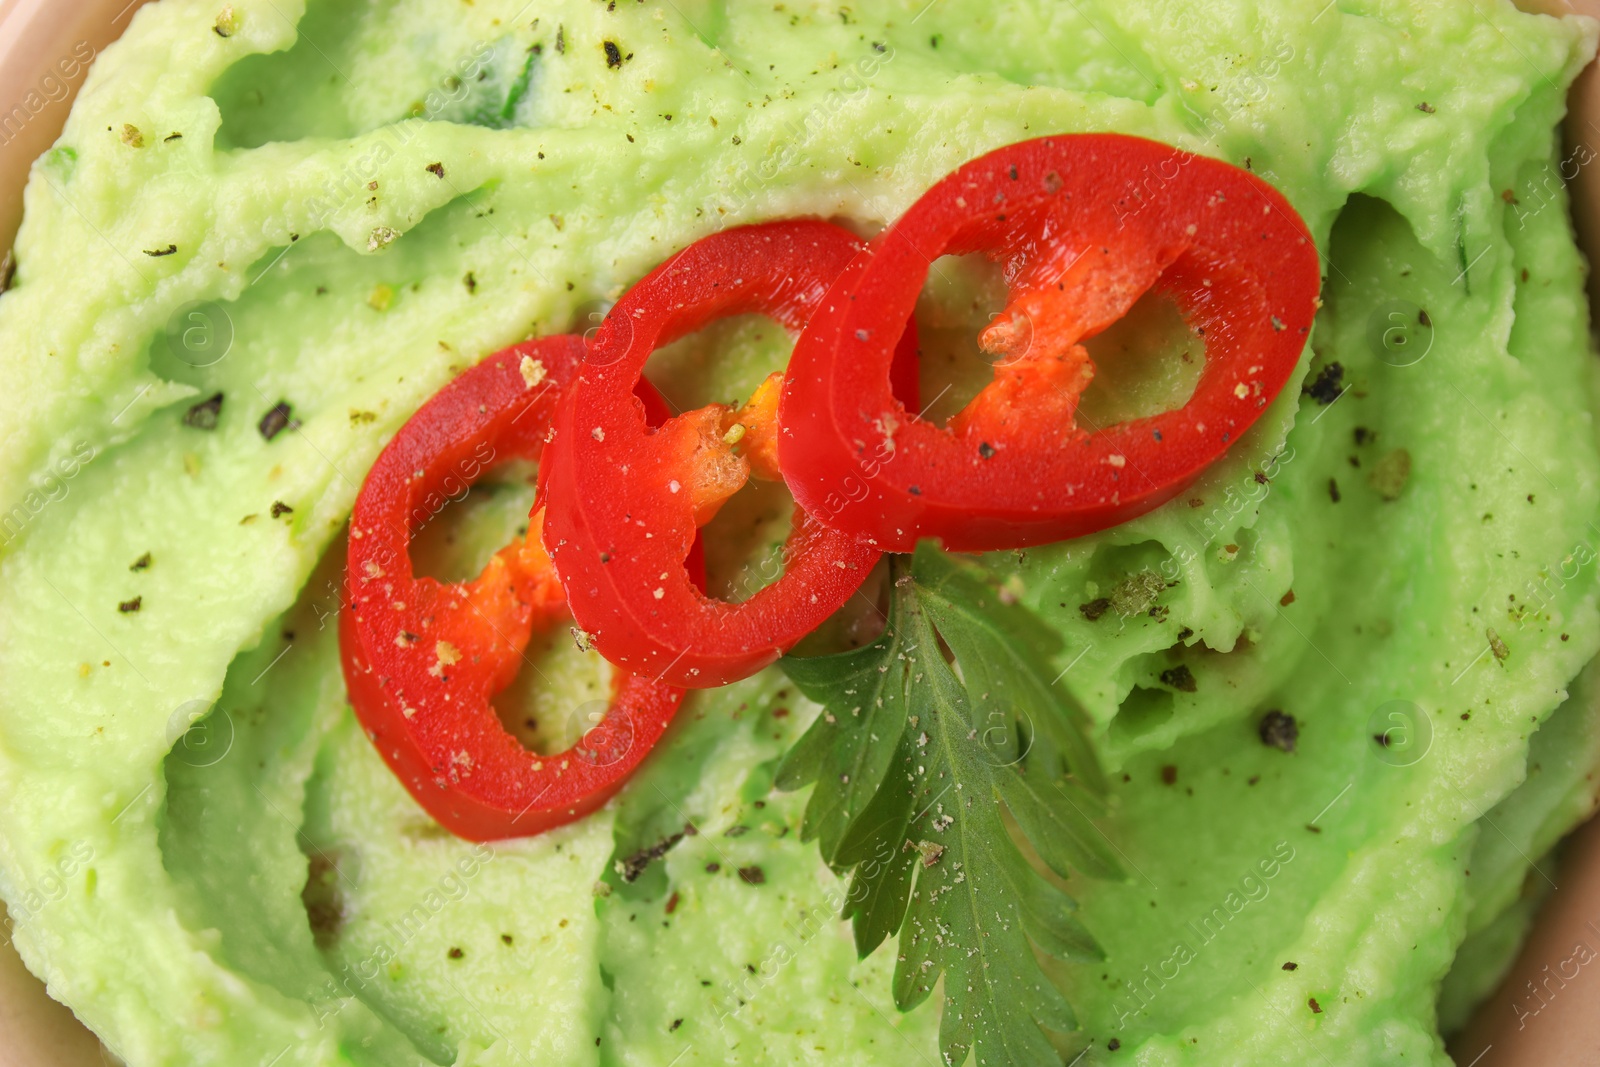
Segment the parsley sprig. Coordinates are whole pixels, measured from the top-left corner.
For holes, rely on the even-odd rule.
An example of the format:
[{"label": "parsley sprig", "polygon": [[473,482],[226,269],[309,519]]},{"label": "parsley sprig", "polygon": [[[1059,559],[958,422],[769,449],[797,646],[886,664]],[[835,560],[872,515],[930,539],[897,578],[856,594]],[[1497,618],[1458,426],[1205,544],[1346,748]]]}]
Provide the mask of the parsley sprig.
[{"label": "parsley sprig", "polygon": [[1066,1033],[1076,1027],[1073,1011],[1042,970],[1032,948],[1066,959],[1099,958],[1098,946],[1075,918],[1075,902],[1027,860],[1002,815],[1006,810],[1045,866],[1058,875],[1122,876],[1104,838],[1091,822],[1105,785],[1078,724],[1041,669],[1053,660],[1049,631],[1020,605],[1004,603],[979,569],[925,545],[912,556],[891,560],[893,586],[887,627],[876,643],[842,654],[782,661],[792,682],[825,710],[784,758],[776,784],[790,790],[816,783],[805,813],[802,837],[817,840],[826,863],[851,880],[843,915],[852,920],[857,950],[864,957],[891,935],[900,937],[892,994],[901,1011],[914,1008],[945,978],[940,1040],[946,1064],[960,1065],[975,1048],[978,1065],[1035,1065],[1056,1059],[1043,1028]]}]

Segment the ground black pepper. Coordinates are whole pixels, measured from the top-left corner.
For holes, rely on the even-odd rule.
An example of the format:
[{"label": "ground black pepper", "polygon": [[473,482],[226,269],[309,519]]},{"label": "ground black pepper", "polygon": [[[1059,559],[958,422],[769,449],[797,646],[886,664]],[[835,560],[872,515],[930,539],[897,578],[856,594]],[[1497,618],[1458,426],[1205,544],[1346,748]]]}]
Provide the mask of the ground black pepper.
[{"label": "ground black pepper", "polygon": [[225,394],[218,392],[210,397],[193,405],[186,411],[183,421],[186,426],[203,430],[213,430],[217,424]]},{"label": "ground black pepper", "polygon": [[1319,404],[1328,405],[1337,400],[1344,390],[1342,383],[1344,370],[1341,364],[1335,360],[1323,366],[1313,381],[1302,387],[1302,393],[1309,396]]},{"label": "ground black pepper", "polygon": [[258,424],[259,431],[266,440],[270,441],[283,431],[297,429],[301,423],[292,417],[292,408],[288,402],[280,400],[261,419]]},{"label": "ground black pepper", "polygon": [[1258,734],[1263,744],[1290,754],[1295,751],[1298,737],[1298,725],[1295,718],[1277,709],[1268,711],[1258,725]]},{"label": "ground black pepper", "polygon": [[1109,598],[1102,597],[1080,605],[1079,610],[1086,620],[1093,622],[1102,617],[1109,609],[1111,605]]},{"label": "ground black pepper", "polygon": [[1176,690],[1187,693],[1194,693],[1197,689],[1196,681],[1189,667],[1181,664],[1173,668],[1163,671],[1159,676],[1162,683]]}]

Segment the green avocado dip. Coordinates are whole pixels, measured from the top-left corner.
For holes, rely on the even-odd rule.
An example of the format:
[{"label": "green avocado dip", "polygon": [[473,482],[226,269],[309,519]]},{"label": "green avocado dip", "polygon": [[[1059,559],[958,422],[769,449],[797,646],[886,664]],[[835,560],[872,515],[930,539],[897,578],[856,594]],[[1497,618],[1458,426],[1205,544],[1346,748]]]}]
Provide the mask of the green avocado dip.
[{"label": "green avocado dip", "polygon": [[[796,216],[832,218],[871,234],[957,165],[998,146],[1054,132],[1123,131],[1222,158],[1273,182],[1306,218],[1325,260],[1323,304],[1297,380],[1221,463],[1167,507],[1097,536],[982,561],[1058,647],[1043,671],[1082,715],[1111,784],[1102,830],[1128,877],[1067,882],[1104,960],[1046,964],[1081,1026],[1051,1039],[1072,1064],[1448,1064],[1443,1044],[1507,967],[1550,879],[1538,862],[1591,807],[1600,748],[1587,665],[1600,647],[1594,560],[1600,510],[1594,355],[1562,181],[1590,159],[1556,140],[1565,88],[1595,49],[1593,23],[1521,14],[1508,3],[1186,0],[1169,3],[481,0],[449,5],[321,0],[158,0],[97,63],[59,143],[34,166],[12,288],[0,303],[0,886],[24,960],[127,1064],[465,1065],[938,1064],[939,996],[903,1014],[891,999],[894,941],[859,961],[840,913],[846,887],[798,832],[808,793],[774,790],[778,762],[818,712],[779,669],[693,696],[629,788],[598,814],[536,838],[475,845],[447,835],[416,806],[362,734],[346,701],[336,634],[346,521],[366,470],[409,413],[466,366],[526,336],[587,330],[631,281],[717,227]],[[738,319],[656,356],[651,376],[676,406],[742,400],[789,350],[772,323]],[[564,747],[605,685],[605,666],[562,633],[540,637],[501,714],[536,746]],[[1158,309],[1095,342],[1101,374],[1084,403],[1116,417],[1193,387],[1192,353],[1161,349]],[[431,574],[468,576],[527,523],[527,471],[499,470],[418,545]],[[923,299],[925,397],[960,377],[957,354],[989,312],[970,264],[949,262]],[[741,495],[720,518],[712,586],[729,594],[786,529],[782,493]]]}]

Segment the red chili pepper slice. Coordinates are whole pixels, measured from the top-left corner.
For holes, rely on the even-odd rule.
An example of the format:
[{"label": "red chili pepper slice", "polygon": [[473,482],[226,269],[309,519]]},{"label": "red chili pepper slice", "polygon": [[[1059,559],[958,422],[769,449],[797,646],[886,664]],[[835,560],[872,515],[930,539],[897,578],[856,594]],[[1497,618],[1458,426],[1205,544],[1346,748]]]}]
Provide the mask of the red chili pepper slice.
[{"label": "red chili pepper slice", "polygon": [[[697,531],[752,474],[777,479],[777,401],[782,379],[772,375],[742,411],[716,404],[680,415],[652,431],[631,391],[652,351],[725,315],[763,313],[795,333],[801,330],[837,275],[864,246],[850,233],[821,221],[790,221],[723,231],[695,243],[644,278],[612,309],[592,341],[588,357],[556,418],[556,434],[548,449],[546,540],[575,617],[602,654],[621,667],[677,685],[699,688],[722,685],[754,673],[774,660],[833,613],[855,592],[880,554],[855,538],[836,532],[797,509],[784,550],[782,575],[738,604],[709,597],[692,583],[684,562]],[[915,333],[906,330],[905,350],[915,352]]]},{"label": "red chili pepper slice", "polygon": [[[1049,137],[1008,146],[966,164],[929,191],[841,276],[795,347],[780,408],[780,469],[800,506],[883,551],[909,552],[921,537],[938,537],[953,550],[976,551],[1021,547],[1076,537],[1127,521],[1174,497],[1242,435],[1289,380],[1305,346],[1320,283],[1317,252],[1302,220],[1275,189],[1241,169],[1140,138],[1098,134]],[[891,350],[913,308],[931,263],[943,254],[981,253],[1001,264],[1011,294],[1008,308],[980,337],[980,347],[1001,357],[993,381],[944,428],[916,418],[890,392]],[[1094,371],[1081,342],[1109,326],[1152,286],[1170,295],[1205,343],[1205,364],[1191,400],[1176,410],[1103,428],[1079,428],[1076,404]]]},{"label": "red chili pepper slice", "polygon": [[[505,730],[490,702],[515,676],[533,628],[549,626],[565,614],[564,596],[540,539],[542,512],[536,505],[526,537],[502,549],[473,582],[447,584],[414,574],[409,549],[411,537],[494,463],[511,457],[538,460],[557,400],[576,372],[585,350],[581,337],[543,338],[502,351],[458,377],[419,409],[385,448],[365,481],[352,513],[347,566],[348,599],[339,622],[344,674],[353,709],[380,753],[419,804],[452,833],[475,841],[534,834],[591,813],[616,792],[661,736],[682,702],[683,690],[617,670],[609,709],[572,749],[551,756],[532,753]],[[651,391],[645,398],[659,414],[663,404]]]}]

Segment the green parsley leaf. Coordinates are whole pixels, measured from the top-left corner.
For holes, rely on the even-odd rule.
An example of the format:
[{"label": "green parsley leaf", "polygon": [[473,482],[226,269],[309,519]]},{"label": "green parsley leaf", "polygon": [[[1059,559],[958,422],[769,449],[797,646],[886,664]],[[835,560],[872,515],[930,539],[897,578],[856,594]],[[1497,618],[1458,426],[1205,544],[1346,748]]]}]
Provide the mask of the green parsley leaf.
[{"label": "green parsley leaf", "polygon": [[808,800],[802,828],[802,840],[818,839],[824,860],[835,867],[845,830],[882,786],[906,723],[906,696],[902,671],[890,669],[905,655],[899,633],[891,627],[873,644],[836,656],[785,659],[783,665],[790,679],[809,697],[824,706],[824,711],[784,758],[776,776],[777,787],[789,792],[817,780],[823,783]]},{"label": "green parsley leaf", "polygon": [[893,934],[900,939],[892,993],[901,1011],[917,1006],[944,977],[940,1040],[946,1063],[959,1066],[972,1051],[983,1067],[1054,1062],[1054,1051],[1042,1028],[1065,1032],[1077,1025],[1070,1007],[1039,966],[1033,947],[1060,958],[1098,958],[1099,949],[1075,917],[1075,903],[1027,860],[1007,829],[1006,810],[1045,864],[1058,875],[1122,876],[1104,836],[1091,822],[1104,781],[1079,724],[1050,683],[1048,631],[1021,606],[1003,603],[978,569],[925,545],[912,558],[891,560],[892,593],[888,626],[873,645],[838,655],[782,661],[792,681],[825,710],[782,762],[777,783],[787,790],[815,783],[801,835],[818,841],[826,862],[851,879],[844,909],[863,957]]}]

